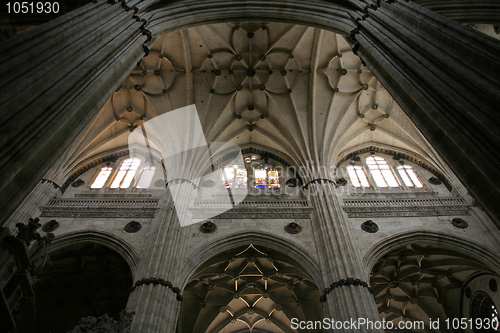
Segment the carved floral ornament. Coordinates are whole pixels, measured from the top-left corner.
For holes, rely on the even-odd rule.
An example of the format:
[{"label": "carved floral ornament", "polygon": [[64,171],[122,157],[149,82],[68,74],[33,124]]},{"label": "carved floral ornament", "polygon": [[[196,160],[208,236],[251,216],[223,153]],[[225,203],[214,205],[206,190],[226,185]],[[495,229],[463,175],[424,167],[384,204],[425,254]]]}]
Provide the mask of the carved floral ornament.
[{"label": "carved floral ornament", "polygon": [[59,224],[56,220],[52,220],[50,221],[45,223],[42,227],[42,229],[43,231],[48,233],[54,231],[59,228]]},{"label": "carved floral ornament", "polygon": [[217,230],[217,226],[212,222],[210,221],[208,221],[199,226],[201,227],[198,229],[203,233],[207,234],[215,232]]},{"label": "carved floral ornament", "polygon": [[135,233],[139,231],[142,227],[141,223],[136,221],[132,221],[128,223],[127,223],[124,228],[125,232],[130,233]]},{"label": "carved floral ornament", "polygon": [[364,222],[361,225],[362,230],[369,233],[376,233],[379,229],[378,225],[374,222],[372,220],[368,220]]},{"label": "carved floral ornament", "polygon": [[301,232],[302,231],[302,227],[298,224],[294,222],[292,222],[288,224],[284,228],[286,232],[292,234],[297,234]]},{"label": "carved floral ornament", "polygon": [[463,219],[459,218],[453,218],[450,222],[454,227],[464,229],[468,227],[468,223]]}]

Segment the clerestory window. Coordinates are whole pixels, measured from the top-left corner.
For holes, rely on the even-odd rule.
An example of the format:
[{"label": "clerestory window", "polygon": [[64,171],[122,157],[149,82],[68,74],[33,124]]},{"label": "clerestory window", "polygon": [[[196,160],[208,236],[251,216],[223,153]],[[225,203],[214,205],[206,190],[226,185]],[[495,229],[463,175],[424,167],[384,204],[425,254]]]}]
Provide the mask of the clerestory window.
[{"label": "clerestory window", "polygon": [[247,188],[247,170],[238,166],[233,166],[231,167],[227,167],[223,169],[222,180],[223,187],[228,188]]},{"label": "clerestory window", "polygon": [[366,159],[366,163],[370,172],[370,173],[374,180],[377,186],[382,188],[389,187],[399,187],[399,184],[396,179],[393,173],[386,160],[383,158],[375,156],[371,156]]},{"label": "clerestory window", "polygon": [[[253,169],[253,177],[254,187],[258,189],[280,189],[280,179],[278,170],[275,168],[267,166],[260,166]],[[238,166],[231,166],[223,169],[222,176],[222,186],[226,188],[246,188],[248,183],[248,174],[246,169]]]},{"label": "clerestory window", "polygon": [[116,188],[120,188],[124,189],[129,187],[140,164],[140,159],[126,159],[121,165],[118,172],[109,188],[115,189]]},{"label": "clerestory window", "polygon": [[254,169],[254,176],[255,188],[264,189],[268,188],[269,189],[279,189],[280,187],[279,178],[279,174],[277,169],[266,166],[261,166]]},{"label": "clerestory window", "polygon": [[[154,177],[156,168],[152,166],[147,166],[141,169],[140,171],[141,159],[127,159],[121,163],[118,169],[109,166],[102,168],[94,180],[90,187],[92,189],[100,189],[104,187],[108,187],[112,189],[125,189],[134,186],[139,189],[144,189],[149,188]],[[134,177],[136,180],[134,183]]]},{"label": "clerestory window", "polygon": [[108,179],[112,172],[113,168],[109,167],[103,167],[95,179],[91,186],[92,189],[97,189],[102,188]]},{"label": "clerestory window", "polygon": [[361,166],[354,166],[352,165],[347,167],[347,170],[351,183],[354,187],[370,187],[370,185],[363,169]]},{"label": "clerestory window", "polygon": [[398,172],[406,186],[409,187],[423,188],[423,185],[417,176],[415,172],[411,166],[406,165],[402,165],[402,166],[397,167]]}]

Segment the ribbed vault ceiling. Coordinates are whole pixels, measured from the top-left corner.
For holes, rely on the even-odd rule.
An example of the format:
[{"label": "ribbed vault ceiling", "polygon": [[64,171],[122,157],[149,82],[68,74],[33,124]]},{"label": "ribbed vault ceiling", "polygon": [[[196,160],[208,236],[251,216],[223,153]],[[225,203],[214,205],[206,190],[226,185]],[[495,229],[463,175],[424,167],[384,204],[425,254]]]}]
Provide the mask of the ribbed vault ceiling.
[{"label": "ribbed vault ceiling", "polygon": [[291,259],[281,254],[277,254],[267,249],[248,245],[218,256],[205,263],[193,277],[184,290],[179,327],[181,332],[214,332],[228,333],[237,332],[309,332],[309,330],[298,330],[291,329],[291,318],[297,318],[301,320],[322,320],[322,311],[319,290],[307,273]]},{"label": "ribbed vault ceiling", "polygon": [[342,36],[316,28],[282,23],[242,22],[233,24],[225,23],[200,26],[166,34],[157,40],[148,56],[144,57],[126,80],[122,82],[92,123],[73,145],[65,157],[65,177],[76,167],[101,155],[126,147],[128,136],[133,129],[158,115],[191,104],[196,104],[207,140],[232,142],[244,147],[249,145],[288,155],[298,166],[310,160],[316,165],[325,166],[334,165],[335,159],[354,148],[377,144],[412,152],[432,161],[431,150],[420,133],[371,72],[363,65]]},{"label": "ribbed vault ceiling", "polygon": [[461,317],[460,308],[460,299],[463,286],[470,277],[482,273],[489,272],[488,268],[476,260],[451,250],[425,245],[413,244],[390,253],[376,263],[372,271],[370,282],[378,309],[383,319],[396,322],[407,320],[414,321],[423,321],[426,325],[425,329],[415,331],[422,332],[443,332],[431,328],[427,325],[431,317],[434,321],[438,318],[443,322],[448,318],[457,318]]}]

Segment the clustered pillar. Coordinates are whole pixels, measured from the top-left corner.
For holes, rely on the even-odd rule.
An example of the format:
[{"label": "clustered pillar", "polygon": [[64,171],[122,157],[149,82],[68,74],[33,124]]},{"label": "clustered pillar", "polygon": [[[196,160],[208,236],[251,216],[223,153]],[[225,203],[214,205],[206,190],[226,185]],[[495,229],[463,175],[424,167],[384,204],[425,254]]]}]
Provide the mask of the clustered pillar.
[{"label": "clustered pillar", "polygon": [[[336,186],[332,181],[325,178],[318,179],[309,182],[304,188],[309,201],[314,208],[314,214],[312,218],[312,226],[314,235],[319,253],[324,279],[327,286],[322,297],[325,310],[325,318],[330,318],[336,321],[355,321],[362,318],[374,322],[380,319],[375,302],[366,282],[361,255],[355,245],[346,215],[342,210],[339,197],[336,190]],[[335,330],[339,332],[380,332],[384,330],[368,329],[359,326],[359,330],[345,329]]]},{"label": "clustered pillar", "polygon": [[175,332],[182,296],[178,287],[181,281],[179,279],[182,262],[182,258],[188,237],[186,233],[187,229],[180,226],[172,197],[167,189],[162,203],[162,208],[152,223],[157,226],[149,236],[150,242],[147,254],[141,263],[127,307],[127,311],[131,311],[135,313],[132,325],[132,332]]}]

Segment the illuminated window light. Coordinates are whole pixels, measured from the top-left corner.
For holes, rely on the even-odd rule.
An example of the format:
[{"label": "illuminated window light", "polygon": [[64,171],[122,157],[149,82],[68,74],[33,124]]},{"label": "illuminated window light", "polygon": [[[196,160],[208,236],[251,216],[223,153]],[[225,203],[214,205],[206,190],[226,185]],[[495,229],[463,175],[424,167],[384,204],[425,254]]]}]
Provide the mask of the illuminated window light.
[{"label": "illuminated window light", "polygon": [[348,174],[352,183],[354,187],[370,187],[370,185],[367,178],[365,173],[361,166],[348,166],[347,169]]},{"label": "illuminated window light", "polygon": [[415,172],[411,166],[403,165],[404,166],[399,166],[397,169],[399,174],[403,180],[403,181],[407,187],[414,187],[421,188],[424,186],[423,185],[417,176]]},{"label": "illuminated window light", "polygon": [[102,168],[100,172],[96,178],[95,179],[91,186],[92,189],[98,189],[103,187],[110,175],[113,169],[114,168],[108,167],[104,167],[106,168]]},{"label": "illuminated window light", "polygon": [[395,177],[385,159],[378,157],[370,157],[366,159],[366,163],[375,182],[377,186],[382,188],[389,187],[400,187]]},{"label": "illuminated window light", "polygon": [[140,164],[140,159],[127,159],[122,163],[118,172],[110,187],[114,189],[116,188],[120,188],[124,189],[129,187],[138,168]]}]

